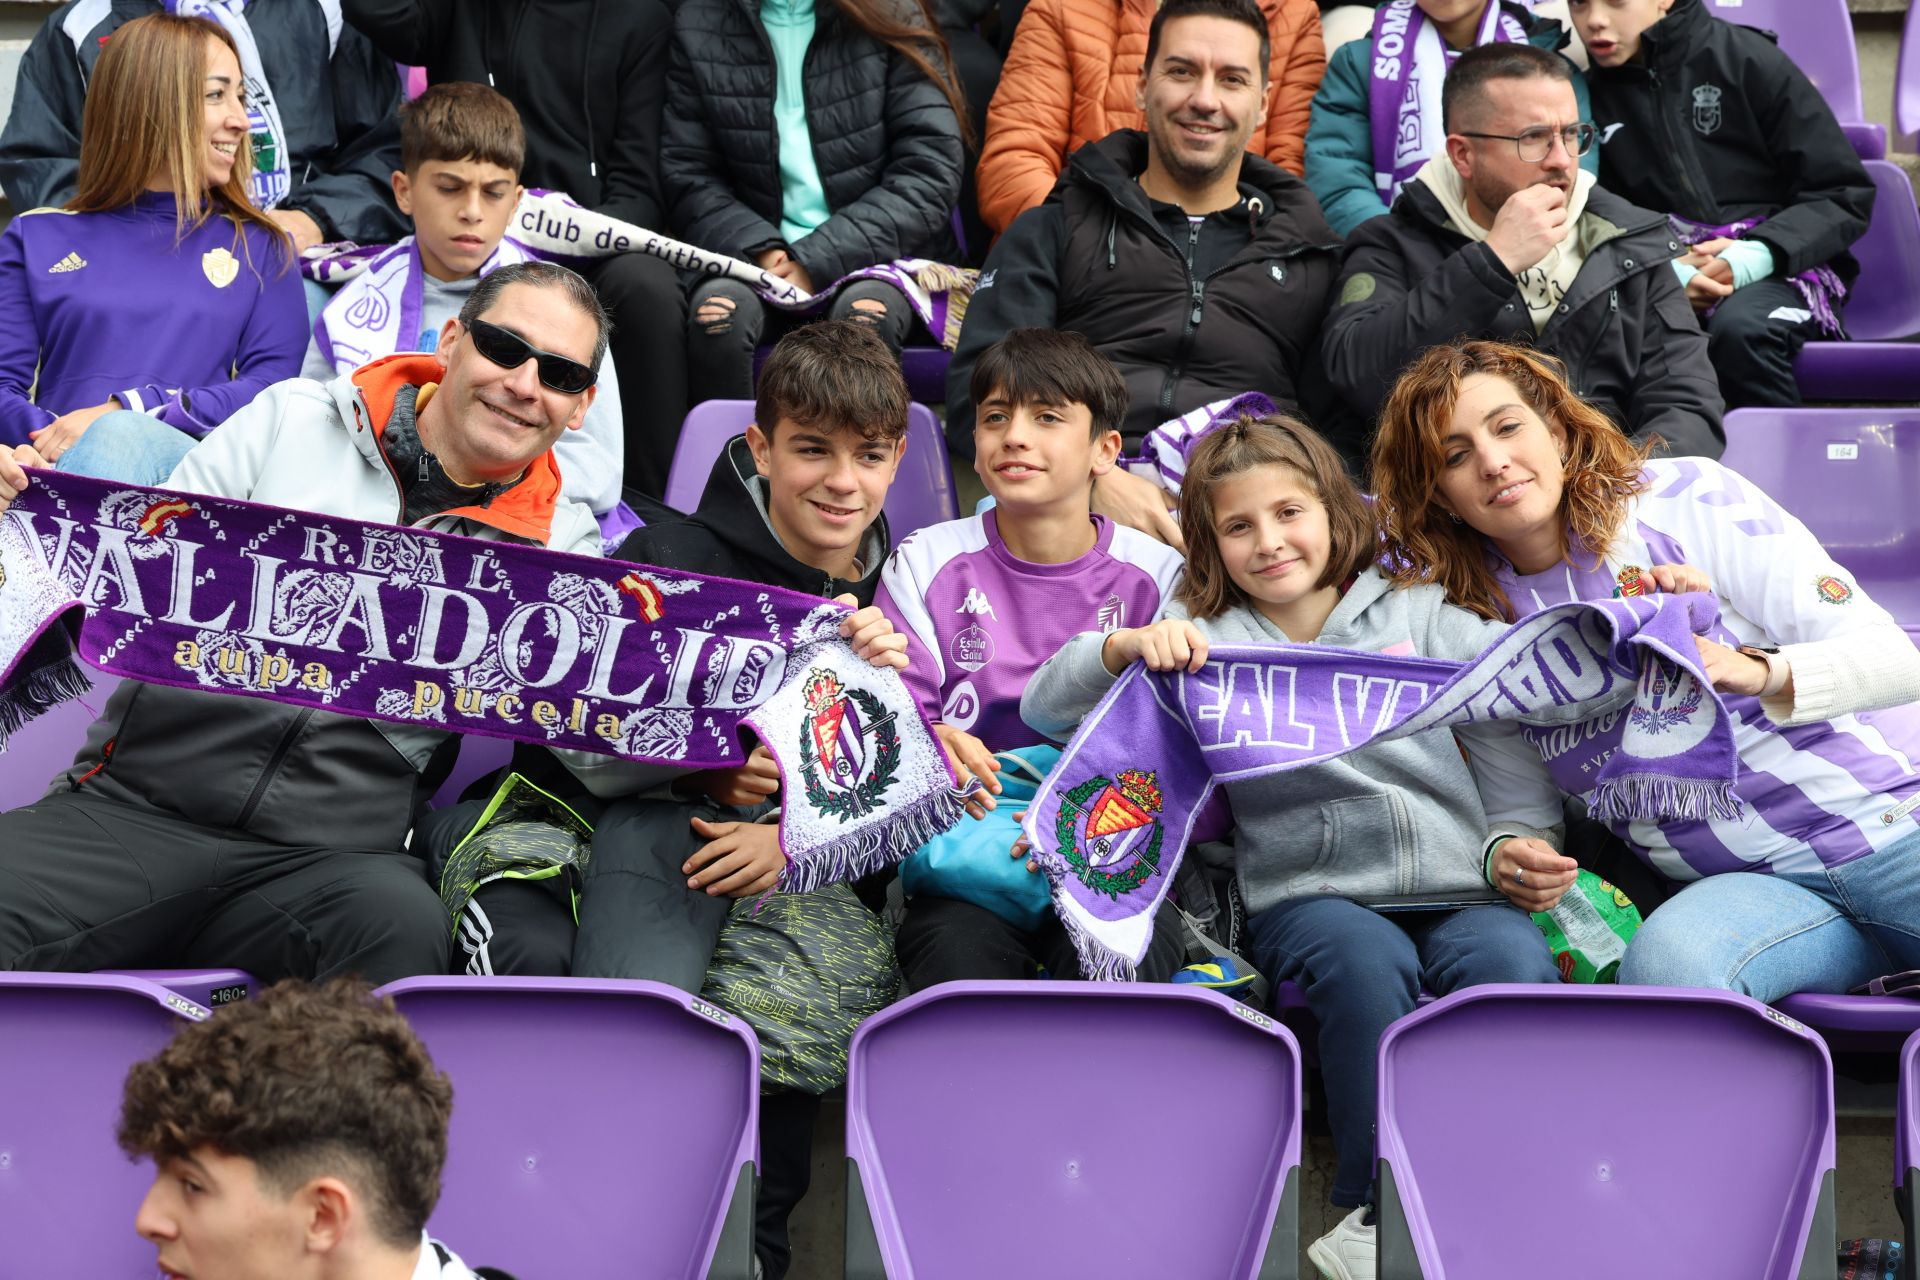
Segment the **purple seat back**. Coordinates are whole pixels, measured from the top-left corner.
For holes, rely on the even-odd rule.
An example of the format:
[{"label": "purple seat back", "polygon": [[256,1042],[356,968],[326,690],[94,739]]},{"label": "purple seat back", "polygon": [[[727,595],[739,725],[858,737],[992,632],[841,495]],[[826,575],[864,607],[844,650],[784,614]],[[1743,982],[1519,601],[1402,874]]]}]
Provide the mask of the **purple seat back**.
[{"label": "purple seat back", "polygon": [[[1786,1280],[1833,1274],[1835,1129],[1830,1058],[1817,1034],[1748,998],[1723,992],[1605,986],[1502,985],[1470,988],[1437,1001],[1392,1024],[1381,1041],[1378,1114],[1380,1275],[1389,1280],[1536,1280],[1556,1257],[1567,1274],[1653,1273]],[[1565,1262],[1590,1248],[1609,1262],[1582,1268]]]},{"label": "purple seat back", "polygon": [[1889,611],[1912,635],[1920,635],[1920,509],[1911,497],[1920,490],[1920,409],[1853,408],[1739,409],[1726,415],[1727,449],[1722,462],[1753,482],[1806,524],[1837,561],[1849,570],[1869,596]]},{"label": "purple seat back", "polygon": [[0,1189],[0,1274],[26,1276],[152,1276],[156,1250],[134,1232],[134,1217],[154,1175],[151,1163],[128,1161],[114,1141],[124,1079],[131,1065],[158,1052],[182,1023],[207,1016],[205,1008],[160,986],[124,975],[0,973]]},{"label": "purple seat back", "polygon": [[[952,982],[923,991],[865,1020],[852,1041],[847,1098],[847,1277],[880,1280],[1039,1276],[1267,1278],[1296,1275],[1300,1073],[1297,1045],[1277,1022],[1214,993],[1176,987],[1063,982]],[[1231,1108],[1227,1123],[1211,1105],[1193,1111],[1169,1094],[1180,1082]]]},{"label": "purple seat back", "polygon": [[1851,20],[1846,0],[1705,0],[1711,13],[1728,22],[1774,32],[1779,44],[1818,89],[1843,127],[1855,125],[1846,132],[1864,157],[1877,158],[1885,154],[1885,133],[1879,126],[1859,128],[1865,124],[1858,59]]},{"label": "purple seat back", "polygon": [[1777,1009],[1819,1031],[1831,1046],[1841,1049],[1890,1052],[1920,1028],[1920,1001],[1903,997],[1814,993],[1798,993],[1774,1002]]},{"label": "purple seat back", "polygon": [[1894,121],[1902,151],[1911,152],[1920,144],[1920,6],[1910,5],[1904,21],[1901,45],[1896,66]]},{"label": "purple seat back", "polygon": [[454,766],[432,800],[432,807],[443,808],[458,803],[462,792],[474,781],[509,764],[513,756],[514,743],[510,740],[469,733],[462,737]]},{"label": "purple seat back", "polygon": [[17,729],[10,737],[6,750],[0,754],[0,812],[32,804],[45,794],[53,777],[71,762],[84,744],[87,729],[99,715],[114,682],[83,666],[78,667],[97,682],[92,691],[60,704]]},{"label": "purple seat back", "polygon": [[259,984],[248,972],[236,969],[199,969],[99,970],[102,975],[129,977],[160,986],[202,1006],[213,1009],[251,997],[257,993]]},{"label": "purple seat back", "polygon": [[1803,398],[1810,401],[1873,402],[1920,400],[1920,342],[1816,341],[1805,344],[1794,364],[1796,382]]},{"label": "purple seat back", "polygon": [[424,977],[384,986],[454,1085],[455,1103],[442,1196],[429,1228],[470,1262],[528,1276],[549,1274],[558,1259],[576,1276],[750,1276],[754,1164],[757,1157],[758,1049],[753,1033],[740,1019],[678,990],[652,982],[594,979]]},{"label": "purple seat back", "polygon": [[1911,182],[1897,165],[1884,160],[1868,160],[1863,163],[1876,188],[1876,199],[1868,230],[1850,249],[1862,268],[1844,304],[1844,319],[1850,339],[1866,342],[1903,338],[1920,333],[1920,291],[1912,287],[1920,277],[1920,214]]},{"label": "purple seat back", "polygon": [[[1920,1161],[1920,1030],[1906,1039],[1900,1054],[1900,1068],[1896,1104],[1895,1152],[1895,1186],[1911,1191],[1907,1174],[1916,1168],[1916,1161]],[[1912,1216],[1903,1214],[1911,1232]]]},{"label": "purple seat back", "polygon": [[[936,418],[924,404],[910,403],[906,453],[883,506],[895,543],[920,527],[958,517],[957,500],[944,440]],[[691,513],[697,506],[713,466],[728,441],[753,422],[754,402],[739,400],[707,400],[695,406],[683,422],[663,500],[679,511]]]}]

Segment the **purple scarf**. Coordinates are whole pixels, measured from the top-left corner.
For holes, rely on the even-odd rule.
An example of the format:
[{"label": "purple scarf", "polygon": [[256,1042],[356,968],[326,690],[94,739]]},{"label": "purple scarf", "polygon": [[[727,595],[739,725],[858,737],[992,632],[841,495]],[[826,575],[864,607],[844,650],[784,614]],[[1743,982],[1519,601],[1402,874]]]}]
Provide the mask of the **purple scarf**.
[{"label": "purple scarf", "polygon": [[[1371,69],[1368,106],[1375,185],[1381,199],[1388,207],[1442,143],[1441,85],[1455,57],[1438,30],[1413,0],[1391,0],[1377,8],[1370,38]],[[1474,42],[1475,47],[1496,42],[1526,43],[1527,31],[1519,20],[1502,10],[1499,0],[1488,0]]]},{"label": "purple scarf", "polygon": [[40,471],[0,521],[0,749],[13,728],[85,687],[71,661],[73,650],[102,670],[148,682],[265,698],[329,711],[695,768],[743,764],[742,731],[751,729],[777,758],[783,781],[782,846],[790,861],[781,886],[798,892],[888,866],[956,822],[962,810],[944,754],[895,671],[868,666],[836,632],[845,608],[789,590],[464,537]]},{"label": "purple scarf", "polygon": [[[317,348],[337,373],[348,373],[381,356],[415,349],[421,333],[425,274],[414,237],[409,236],[370,258],[328,302],[314,322],[313,335]],[[483,278],[501,266],[534,260],[538,255],[511,237],[504,237],[476,274]]]},{"label": "purple scarf", "polygon": [[[1836,340],[1844,340],[1846,335],[1838,313],[1838,306],[1848,292],[1846,286],[1827,265],[1821,264],[1786,279],[1799,291],[1820,330]],[[1675,214],[1669,214],[1669,223],[1676,236],[1689,246],[1717,238],[1739,239],[1766,220],[1764,216],[1757,216],[1722,225],[1698,223]],[[1717,308],[1717,303],[1705,313],[1710,317]]]},{"label": "purple scarf", "polygon": [[1632,700],[1620,746],[1599,772],[1591,811],[1602,821],[1729,818],[1740,812],[1732,787],[1738,764],[1731,724],[1702,670],[1693,636],[1717,619],[1717,605],[1708,594],[1564,603],[1522,619],[1469,664],[1305,644],[1214,647],[1200,673],[1153,673],[1137,662],[1125,672],[1082,724],[1028,809],[1023,829],[1053,887],[1055,909],[1075,943],[1084,974],[1098,979],[1128,979],[1148,947],[1154,914],[1172,882],[1195,819],[1217,784],[1304,767],[1392,738],[1498,719],[1541,725],[1578,724]]}]

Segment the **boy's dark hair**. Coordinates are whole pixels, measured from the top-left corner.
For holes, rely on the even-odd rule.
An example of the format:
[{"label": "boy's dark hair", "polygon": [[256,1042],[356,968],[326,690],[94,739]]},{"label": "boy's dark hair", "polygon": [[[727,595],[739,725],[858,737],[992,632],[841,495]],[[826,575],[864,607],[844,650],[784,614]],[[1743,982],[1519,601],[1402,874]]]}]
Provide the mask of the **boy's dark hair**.
[{"label": "boy's dark hair", "polygon": [[453,1090],[402,1015],[358,980],[339,979],[323,985],[287,980],[248,1000],[224,1007],[205,1022],[186,1024],[157,1056],[134,1065],[125,1083],[117,1140],[130,1157],[152,1157],[158,1164],[206,1148],[254,1162],[262,1189],[284,1198],[315,1177],[334,1175],[348,1182],[364,1195],[371,1227],[382,1241],[397,1248],[417,1242],[440,1195]]},{"label": "boy's dark hair", "polygon": [[1272,464],[1287,467],[1302,479],[1326,508],[1329,530],[1328,561],[1316,589],[1340,583],[1364,570],[1377,552],[1375,521],[1336,450],[1311,427],[1283,413],[1258,418],[1243,416],[1218,427],[1201,439],[1189,458],[1181,486],[1180,525],[1188,556],[1176,597],[1194,619],[1210,619],[1247,600],[1226,571],[1215,529],[1215,490],[1221,482],[1255,467]]},{"label": "boy's dark hair", "polygon": [[525,135],[519,114],[511,102],[490,86],[471,82],[449,82],[430,86],[417,98],[398,107],[401,136],[402,169],[410,175],[428,161],[456,162],[469,160],[498,165],[518,177],[524,165]]},{"label": "boy's dark hair", "polygon": [[1265,16],[1256,0],[1166,0],[1151,20],[1145,58],[1141,73],[1143,80],[1154,65],[1164,24],[1174,19],[1192,16],[1212,16],[1240,22],[1254,29],[1259,37],[1259,74],[1262,85],[1268,82],[1271,53],[1271,35]]},{"label": "boy's dark hair", "polygon": [[868,441],[892,444],[905,437],[910,397],[896,356],[868,325],[850,320],[821,320],[790,331],[774,346],[758,376],[754,420],[770,441],[780,420],[827,434],[849,428]]},{"label": "boy's dark hair", "polygon": [[612,328],[611,319],[591,285],[579,274],[560,264],[541,260],[503,265],[481,279],[464,302],[458,316],[463,327],[470,326],[493,306],[507,287],[516,283],[564,290],[571,302],[595,321],[597,335],[591,365],[598,371],[604,359]]},{"label": "boy's dark hair", "polygon": [[1483,99],[1485,86],[1494,80],[1545,78],[1573,82],[1573,65],[1560,55],[1523,43],[1497,43],[1475,47],[1462,53],[1444,77],[1442,92],[1443,130],[1453,133],[1474,122],[1461,118],[1471,114]]},{"label": "boy's dark hair", "polygon": [[1080,333],[1040,328],[1012,329],[981,354],[972,371],[970,385],[972,402],[976,409],[997,394],[1015,405],[1085,404],[1091,413],[1093,439],[1121,428],[1130,398],[1120,370]]}]

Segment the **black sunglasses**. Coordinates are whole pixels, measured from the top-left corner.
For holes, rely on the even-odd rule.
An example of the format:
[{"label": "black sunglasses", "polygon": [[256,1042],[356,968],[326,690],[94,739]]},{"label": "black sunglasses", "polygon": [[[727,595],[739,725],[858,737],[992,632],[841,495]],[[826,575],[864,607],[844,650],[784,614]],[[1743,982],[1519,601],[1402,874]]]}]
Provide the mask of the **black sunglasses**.
[{"label": "black sunglasses", "polygon": [[483,320],[475,320],[467,326],[475,348],[484,359],[505,369],[516,369],[530,359],[536,360],[538,381],[551,389],[568,394],[583,393],[597,382],[597,372],[584,364],[566,357],[540,350],[506,329]]}]

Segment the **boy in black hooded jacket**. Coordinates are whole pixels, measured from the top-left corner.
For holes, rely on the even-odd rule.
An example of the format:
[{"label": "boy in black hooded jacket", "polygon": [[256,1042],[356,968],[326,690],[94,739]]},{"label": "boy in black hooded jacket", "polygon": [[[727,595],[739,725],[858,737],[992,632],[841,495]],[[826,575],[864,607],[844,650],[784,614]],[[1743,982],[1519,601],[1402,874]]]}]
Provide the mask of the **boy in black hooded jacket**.
[{"label": "boy in black hooded jacket", "polygon": [[1709,351],[1728,408],[1801,403],[1791,366],[1802,345],[1815,334],[1841,339],[1840,303],[1860,270],[1847,248],[1867,230],[1876,189],[1819,91],[1765,33],[1717,19],[1700,0],[1570,0],[1571,20],[1588,48],[1593,121],[1600,127],[1602,183],[1635,204],[1669,213],[1677,238],[1692,248],[1674,264],[1709,337]]}]

